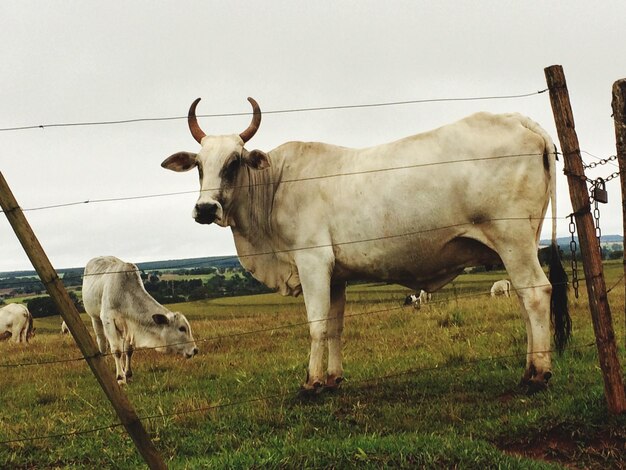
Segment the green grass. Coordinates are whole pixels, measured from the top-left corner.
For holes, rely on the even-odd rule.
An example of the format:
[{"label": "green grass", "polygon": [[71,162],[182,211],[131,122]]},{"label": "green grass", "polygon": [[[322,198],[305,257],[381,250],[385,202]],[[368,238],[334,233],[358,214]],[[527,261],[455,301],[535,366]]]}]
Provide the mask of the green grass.
[{"label": "green grass", "polygon": [[[309,339],[303,300],[269,294],[169,305],[189,317],[201,354],[191,361],[142,350],[134,356],[135,378],[125,390],[140,416],[162,415],[143,422],[170,468],[438,468],[558,468],[562,465],[592,468],[623,468],[626,416],[612,417],[606,411],[596,349],[588,346],[594,339],[584,288],[578,301],[570,295],[574,324],[572,348],[554,359],[554,376],[547,392],[527,397],[516,388],[524,367],[525,329],[519,317],[517,299],[489,298],[490,283],[505,276],[501,271],[460,276],[453,285],[434,295],[433,302],[419,310],[401,306],[408,290],[398,286],[362,284],[349,287],[344,345],[345,382],[339,391],[305,398],[298,394],[308,359]],[[118,422],[83,360],[43,365],[0,369],[0,441],[88,430]],[[141,468],[141,459],[121,427],[82,435],[0,444],[0,468]],[[60,318],[35,319],[37,334],[29,346],[0,343],[0,364],[75,358],[81,356],[71,338],[59,336]],[[624,366],[624,289],[622,283],[609,293],[622,362]],[[607,263],[606,274],[609,288],[621,277],[622,263]]]}]

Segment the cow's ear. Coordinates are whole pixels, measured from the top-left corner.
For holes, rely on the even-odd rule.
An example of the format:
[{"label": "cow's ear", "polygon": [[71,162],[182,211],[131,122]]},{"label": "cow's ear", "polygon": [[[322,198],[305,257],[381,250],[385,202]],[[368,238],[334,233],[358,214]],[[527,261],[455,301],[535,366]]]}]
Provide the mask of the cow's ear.
[{"label": "cow's ear", "polygon": [[169,321],[167,316],[163,314],[153,314],[152,317],[153,321],[158,325],[166,325],[170,322]]},{"label": "cow's ear", "polygon": [[249,152],[244,153],[243,158],[246,164],[252,168],[257,170],[261,170],[270,167],[270,163],[269,156],[265,152],[258,150],[253,150]]},{"label": "cow's ear", "polygon": [[197,158],[196,154],[189,152],[179,152],[170,156],[161,163],[162,167],[173,171],[180,172],[184,172],[189,170],[197,166]]}]

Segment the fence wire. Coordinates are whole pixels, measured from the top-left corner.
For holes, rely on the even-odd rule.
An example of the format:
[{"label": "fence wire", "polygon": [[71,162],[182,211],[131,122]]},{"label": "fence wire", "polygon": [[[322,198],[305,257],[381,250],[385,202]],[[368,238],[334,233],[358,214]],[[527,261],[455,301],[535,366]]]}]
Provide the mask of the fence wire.
[{"label": "fence wire", "polygon": [[[338,241],[330,243],[290,248],[252,253],[243,253],[236,255],[231,255],[220,257],[212,257],[210,261],[215,262],[228,260],[236,257],[237,259],[251,258],[263,256],[286,254],[319,249],[346,246],[362,243],[368,243],[429,234],[442,230],[447,230],[469,226],[478,225],[473,222],[461,222],[463,223],[453,224],[437,227],[428,228],[396,234],[346,241]],[[520,216],[518,217],[505,217],[481,220],[480,224],[509,221],[514,222],[514,221],[527,222],[531,220],[535,221],[554,220],[550,217],[536,217]],[[162,268],[154,267],[148,268],[140,268],[129,270],[110,271],[99,273],[83,273],[82,277],[130,273],[170,269],[165,267]],[[207,260],[198,260],[187,263],[177,265],[175,269],[181,269],[192,268],[199,265],[205,264]],[[19,280],[2,282],[2,285],[20,285],[29,284],[35,282],[43,282],[40,280],[31,279],[29,280]],[[556,218],[555,220],[564,220],[567,218]]]},{"label": "fence wire", "polygon": [[[213,336],[206,338],[198,338],[193,340],[194,344],[203,343],[214,342],[247,336],[255,335],[293,328],[298,328],[308,326],[312,324],[337,319],[342,317],[330,317],[325,319],[310,320],[267,327],[258,329]],[[0,368],[14,368],[32,366],[47,365],[81,361],[98,357],[104,357],[111,356],[115,353],[109,352],[105,353],[99,353],[93,356],[83,356],[72,358],[66,358],[55,360],[36,361],[16,363],[6,363],[0,364]],[[492,295],[490,291],[481,291],[459,295],[457,294],[449,295],[444,298],[429,301],[427,305],[442,305],[454,301],[465,300]],[[386,313],[408,309],[414,307],[404,305],[404,299],[402,299],[403,304],[395,307],[386,307],[386,308],[355,313],[345,313],[341,316],[345,319]],[[191,341],[186,341],[151,347],[143,347],[133,349],[134,353],[193,343]],[[545,284],[514,288],[516,292],[529,289],[539,288],[557,285],[569,285],[568,281],[563,283]],[[609,292],[624,280],[624,275],[606,292]]]},{"label": "fence wire", "polygon": [[[286,114],[317,111],[357,109],[429,103],[444,102],[482,101],[493,100],[526,98],[544,93],[549,90],[547,88],[538,91],[519,94],[469,97],[436,98],[374,103],[297,108],[263,111],[263,114]],[[102,121],[88,121],[69,123],[57,123],[21,126],[15,126],[0,128],[0,132],[8,132],[33,129],[39,129],[65,127],[76,127],[126,124],[144,122],[154,122],[178,120],[186,120],[188,116],[168,116],[164,117],[158,117],[126,119]],[[200,118],[214,118],[244,116],[252,115],[252,112],[230,112],[232,113],[210,114],[206,114],[196,115]]]},{"label": "fence wire", "polygon": [[[347,382],[354,384],[369,383],[398,378],[436,370],[452,369],[474,364],[493,362],[500,360],[525,357],[530,353],[520,353],[479,358],[457,363],[438,364],[434,366],[413,368],[393,373],[360,379],[351,379]],[[141,416],[137,419],[141,421],[174,417],[232,407],[240,406],[277,399],[284,399],[297,396],[300,391],[292,391],[266,395],[238,401],[232,401],[180,411]],[[73,436],[81,436],[105,430],[110,430],[121,427],[122,423],[117,422],[106,426],[61,433],[0,441],[0,445],[5,445],[47,439],[54,439]],[[577,350],[595,347],[595,341],[587,344],[576,346],[569,346],[566,350]],[[554,353],[554,350],[535,352],[541,354]]]}]

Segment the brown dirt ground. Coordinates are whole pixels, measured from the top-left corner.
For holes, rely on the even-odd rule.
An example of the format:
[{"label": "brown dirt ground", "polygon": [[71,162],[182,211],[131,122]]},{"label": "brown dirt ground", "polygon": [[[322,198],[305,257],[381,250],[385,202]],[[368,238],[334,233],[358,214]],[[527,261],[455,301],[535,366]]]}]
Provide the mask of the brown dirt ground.
[{"label": "brown dirt ground", "polygon": [[571,432],[556,428],[541,435],[536,435],[530,440],[523,442],[501,442],[495,444],[501,449],[508,453],[520,455],[533,459],[557,463],[569,468],[601,469],[605,470],[612,469],[626,469],[626,429],[616,435],[604,431],[592,436],[587,435],[573,437]]}]

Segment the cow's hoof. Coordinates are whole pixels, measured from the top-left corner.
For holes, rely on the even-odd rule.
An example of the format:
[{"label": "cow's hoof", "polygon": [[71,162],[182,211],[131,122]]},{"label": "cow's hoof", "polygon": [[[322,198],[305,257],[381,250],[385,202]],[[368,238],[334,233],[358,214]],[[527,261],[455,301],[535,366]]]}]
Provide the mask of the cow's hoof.
[{"label": "cow's hoof", "polygon": [[300,389],[299,394],[304,397],[313,396],[319,394],[324,388],[322,382],[317,381],[312,384],[308,383],[303,384]]},{"label": "cow's hoof", "polygon": [[340,376],[334,376],[330,375],[332,376],[328,376],[326,382],[325,387],[327,390],[334,391],[339,389],[341,383],[343,382],[344,378]]},{"label": "cow's hoof", "polygon": [[540,380],[531,380],[527,385],[526,390],[526,394],[529,395],[533,395],[539,392],[545,391],[548,387],[548,383],[546,381]]},{"label": "cow's hoof", "polygon": [[524,390],[527,395],[532,395],[539,392],[545,391],[548,387],[548,382],[552,375],[552,372],[546,372],[543,374],[539,375],[529,378],[523,377],[520,383],[520,387]]}]

